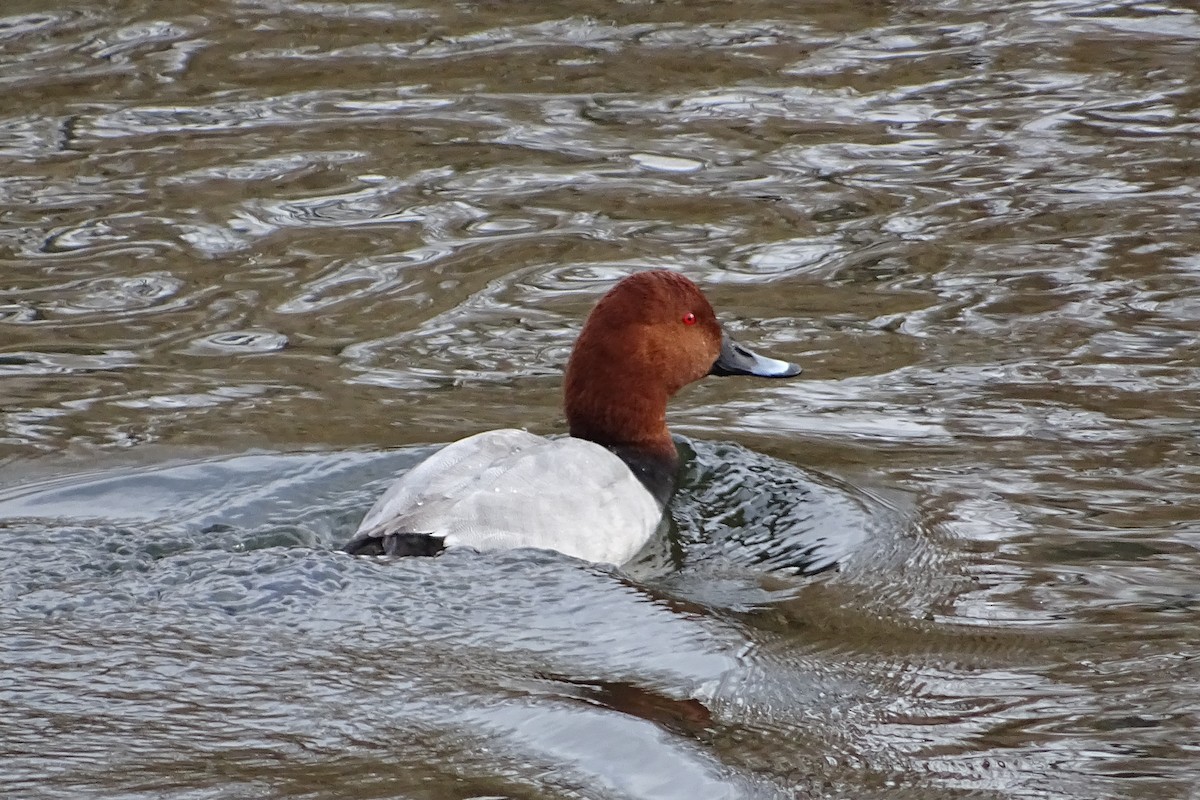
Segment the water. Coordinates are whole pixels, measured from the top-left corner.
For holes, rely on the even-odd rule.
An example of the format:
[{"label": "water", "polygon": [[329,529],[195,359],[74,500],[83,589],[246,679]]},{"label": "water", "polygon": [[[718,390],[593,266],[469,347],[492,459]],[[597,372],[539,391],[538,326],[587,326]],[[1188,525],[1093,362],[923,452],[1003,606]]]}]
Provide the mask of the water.
[{"label": "water", "polygon": [[[16,0],[0,13],[0,570],[0,785],[7,797],[702,798],[1191,798],[1200,777],[1197,569],[1200,564],[1200,226],[1200,13],[1188,2],[720,3],[83,3]],[[677,396],[669,416],[688,462],[666,535],[622,571],[534,552],[393,562],[349,558],[336,551],[385,484],[440,443],[495,426],[561,434],[560,373],[582,315],[619,275],[641,267],[675,267],[700,282],[738,339],[806,367],[798,381],[709,380]]]}]

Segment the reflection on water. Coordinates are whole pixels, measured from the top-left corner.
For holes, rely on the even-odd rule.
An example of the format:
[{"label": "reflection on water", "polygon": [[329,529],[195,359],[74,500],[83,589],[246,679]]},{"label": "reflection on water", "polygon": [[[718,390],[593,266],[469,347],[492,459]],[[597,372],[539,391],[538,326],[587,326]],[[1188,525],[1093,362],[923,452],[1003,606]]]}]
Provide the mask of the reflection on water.
[{"label": "reflection on water", "polygon": [[[1198,780],[1195,656],[1200,394],[1199,14],[1189,4],[1076,0],[894,4],[430,3],[60,4],[23,0],[0,11],[0,84],[0,533],[8,553],[0,582],[0,784],[12,796],[691,797],[1185,797]],[[676,399],[670,418],[691,456],[668,536],[623,572],[535,552],[388,564],[334,553],[382,485],[436,444],[494,426],[561,432],[558,377],[579,322],[597,296],[630,269],[677,267],[701,283],[737,337],[805,365],[805,379],[777,386],[736,380],[697,385]]]}]

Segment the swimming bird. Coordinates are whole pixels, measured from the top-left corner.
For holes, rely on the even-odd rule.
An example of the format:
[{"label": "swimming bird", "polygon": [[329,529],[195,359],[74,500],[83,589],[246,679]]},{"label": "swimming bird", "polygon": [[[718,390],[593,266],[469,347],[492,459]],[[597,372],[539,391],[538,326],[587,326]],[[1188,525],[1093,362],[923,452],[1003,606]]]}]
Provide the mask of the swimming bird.
[{"label": "swimming bird", "polygon": [[632,559],[654,534],[674,491],[680,460],[666,423],[667,401],[681,388],[708,375],[786,378],[802,372],[795,364],[758,355],[724,334],[709,301],[692,281],[675,271],[654,270],[635,273],[619,281],[595,305],[578,336],[566,369],[563,396],[569,436],[548,438],[515,429],[490,430],[451,443],[400,477],[369,510],[345,550],[362,555],[433,555],[449,547],[467,547],[482,551],[529,547],[555,550],[584,560],[620,565]]}]

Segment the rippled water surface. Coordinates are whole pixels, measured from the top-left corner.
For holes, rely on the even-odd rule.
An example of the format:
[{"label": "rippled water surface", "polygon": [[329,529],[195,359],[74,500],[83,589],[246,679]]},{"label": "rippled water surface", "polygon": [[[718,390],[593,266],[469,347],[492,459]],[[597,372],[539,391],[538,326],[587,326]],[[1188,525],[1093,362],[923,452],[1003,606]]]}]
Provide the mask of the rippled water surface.
[{"label": "rippled water surface", "polygon": [[[1200,772],[1200,15],[1190,2],[461,2],[14,2],[0,12],[0,791],[13,798],[1197,798]],[[583,314],[617,277],[647,266],[680,269],[701,284],[739,339],[807,368],[796,381],[711,380],[683,391],[669,413],[687,463],[666,533],[620,571],[537,551],[384,562],[336,552],[385,484],[440,444],[494,426],[561,434],[560,372]]]}]

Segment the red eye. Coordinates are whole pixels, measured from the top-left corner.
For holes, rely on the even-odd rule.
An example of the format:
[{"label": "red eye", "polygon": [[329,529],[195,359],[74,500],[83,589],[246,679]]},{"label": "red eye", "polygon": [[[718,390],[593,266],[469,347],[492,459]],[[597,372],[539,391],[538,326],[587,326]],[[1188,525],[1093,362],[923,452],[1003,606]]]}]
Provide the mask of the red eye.
[{"label": "red eye", "polygon": [[696,323],[697,319],[695,314],[691,312],[687,312],[682,318],[683,323],[686,325],[693,325]]}]

